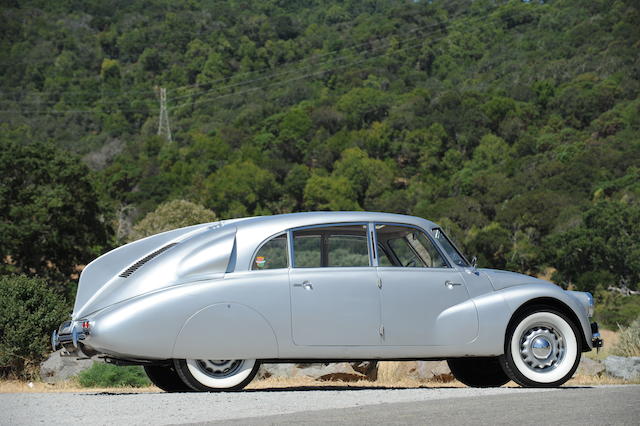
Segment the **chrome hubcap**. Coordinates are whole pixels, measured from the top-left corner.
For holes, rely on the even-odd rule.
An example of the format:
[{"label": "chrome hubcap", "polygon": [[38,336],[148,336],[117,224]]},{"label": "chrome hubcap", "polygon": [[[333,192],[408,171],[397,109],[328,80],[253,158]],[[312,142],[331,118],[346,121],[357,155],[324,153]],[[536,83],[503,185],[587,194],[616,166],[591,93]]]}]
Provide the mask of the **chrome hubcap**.
[{"label": "chrome hubcap", "polygon": [[538,359],[543,359],[541,360],[547,359],[550,354],[552,350],[550,342],[542,336],[537,336],[533,341],[531,346],[533,355]]},{"label": "chrome hubcap", "polygon": [[239,370],[243,363],[243,360],[197,360],[197,366],[202,372],[213,378],[220,378],[232,376]]},{"label": "chrome hubcap", "polygon": [[520,340],[520,355],[525,364],[531,369],[538,372],[544,372],[555,368],[563,359],[565,352],[565,341],[562,335],[559,331],[548,325],[537,325],[530,328],[523,333]]}]

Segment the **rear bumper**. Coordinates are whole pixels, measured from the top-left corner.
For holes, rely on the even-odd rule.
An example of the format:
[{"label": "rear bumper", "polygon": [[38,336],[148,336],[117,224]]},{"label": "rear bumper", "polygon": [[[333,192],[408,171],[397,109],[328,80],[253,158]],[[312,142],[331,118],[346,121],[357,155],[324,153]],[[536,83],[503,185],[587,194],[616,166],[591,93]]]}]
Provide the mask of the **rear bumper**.
[{"label": "rear bumper", "polygon": [[602,347],[604,343],[602,338],[601,337],[599,332],[599,328],[597,322],[592,322],[591,325],[592,338],[591,339],[592,344],[592,348],[597,348],[595,349]]},{"label": "rear bumper", "polygon": [[81,327],[80,322],[76,321],[65,321],[58,329],[53,331],[51,337],[51,344],[54,351],[55,351],[61,348],[63,349],[61,353],[62,356],[80,357],[86,356],[85,351],[82,352],[83,342],[88,336]]}]

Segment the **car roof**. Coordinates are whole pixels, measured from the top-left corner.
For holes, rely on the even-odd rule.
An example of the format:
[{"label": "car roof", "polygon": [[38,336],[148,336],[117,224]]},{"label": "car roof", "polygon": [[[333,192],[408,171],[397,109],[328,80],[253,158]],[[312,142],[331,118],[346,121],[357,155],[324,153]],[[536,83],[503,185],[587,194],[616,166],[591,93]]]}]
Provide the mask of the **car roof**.
[{"label": "car roof", "polygon": [[325,224],[378,222],[389,223],[396,223],[412,225],[422,228],[428,232],[437,225],[430,221],[418,217],[391,213],[356,211],[337,211],[326,212],[306,212],[244,218],[222,221],[222,226],[235,226],[237,230],[236,246],[237,254],[237,261],[236,270],[247,270],[250,266],[254,251],[266,240],[289,229]]},{"label": "car roof", "polygon": [[306,212],[282,214],[277,215],[249,217],[245,218],[223,221],[223,225],[234,223],[238,228],[264,226],[286,229],[324,224],[348,222],[396,222],[416,225],[430,229],[438,225],[428,220],[413,216],[391,213],[359,211],[318,211],[314,212]]}]

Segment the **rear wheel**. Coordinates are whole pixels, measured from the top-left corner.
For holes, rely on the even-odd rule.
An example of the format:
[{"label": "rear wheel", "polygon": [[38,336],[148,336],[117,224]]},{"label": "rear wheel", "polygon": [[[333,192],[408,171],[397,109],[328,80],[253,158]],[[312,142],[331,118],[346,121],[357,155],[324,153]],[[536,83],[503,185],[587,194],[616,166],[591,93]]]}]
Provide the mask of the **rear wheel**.
[{"label": "rear wheel", "polygon": [[571,378],[578,366],[581,356],[581,335],[575,323],[561,312],[549,307],[539,306],[531,308],[514,318],[507,331],[505,342],[505,353],[499,358],[506,373],[517,383],[526,387],[555,387],[561,385]]},{"label": "rear wheel", "polygon": [[189,391],[192,389],[184,383],[174,368],[173,364],[165,366],[144,366],[145,372],[154,385],[167,392],[184,392]]},{"label": "rear wheel", "polygon": [[178,359],[174,361],[175,368],[183,381],[193,390],[210,392],[239,390],[245,387],[255,376],[259,367],[259,362],[255,360],[211,360],[189,359]]},{"label": "rear wheel", "polygon": [[500,364],[498,357],[479,357],[477,358],[460,358],[446,360],[452,373],[457,380],[470,387],[500,387],[511,380],[504,371]]}]

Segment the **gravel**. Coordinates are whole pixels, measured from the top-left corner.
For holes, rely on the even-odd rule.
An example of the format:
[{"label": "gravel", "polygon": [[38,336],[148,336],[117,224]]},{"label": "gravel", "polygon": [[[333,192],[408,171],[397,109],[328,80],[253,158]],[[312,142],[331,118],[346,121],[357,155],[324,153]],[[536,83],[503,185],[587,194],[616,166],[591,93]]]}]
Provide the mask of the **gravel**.
[{"label": "gravel", "polygon": [[102,393],[40,393],[0,394],[0,425],[71,424],[79,422],[83,424],[100,425],[125,424],[129,425],[170,424],[194,423],[268,416],[321,410],[357,407],[371,405],[429,401],[456,398],[465,398],[487,395],[511,395],[557,391],[552,389],[494,388],[486,389],[454,388],[388,389],[346,388],[338,390],[325,390],[314,388],[310,390],[256,390],[234,393],[185,393],[179,394],[157,393],[124,394]]}]

